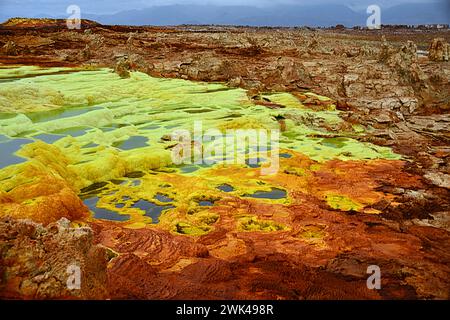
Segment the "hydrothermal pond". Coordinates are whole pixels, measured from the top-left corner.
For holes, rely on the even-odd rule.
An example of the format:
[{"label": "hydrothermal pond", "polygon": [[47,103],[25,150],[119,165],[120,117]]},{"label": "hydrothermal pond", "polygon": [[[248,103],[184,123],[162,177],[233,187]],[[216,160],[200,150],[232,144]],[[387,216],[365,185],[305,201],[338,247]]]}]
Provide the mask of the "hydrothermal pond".
[{"label": "hydrothermal pond", "polygon": [[[332,161],[362,161],[374,166],[376,159],[396,160],[401,158],[387,148],[357,141],[357,136],[365,129],[342,121],[329,98],[304,93],[322,102],[321,110],[313,110],[303,105],[298,97],[288,93],[269,93],[256,97],[248,97],[246,91],[214,83],[205,83],[174,79],[157,79],[136,71],[127,79],[123,79],[108,69],[87,70],[63,68],[46,68],[18,66],[0,68],[0,146],[2,151],[0,176],[1,184],[1,210],[13,216],[33,218],[38,221],[47,222],[58,216],[68,215],[77,220],[102,219],[120,222],[131,228],[141,228],[153,223],[178,233],[199,235],[209,232],[220,216],[212,208],[228,197],[251,197],[263,202],[286,204],[293,202],[289,193],[300,190],[325,201],[333,209],[377,212],[369,206],[380,199],[380,194],[357,190],[344,190],[338,185],[314,185],[315,171],[330,171],[337,175],[346,174],[329,167]],[[282,129],[279,141],[280,155],[279,175],[260,175],[260,169],[266,159],[259,157],[257,146],[249,145],[241,152],[248,160],[242,165],[214,162],[207,164],[173,164],[170,153],[176,143],[170,139],[172,132],[181,129],[193,131],[194,121],[202,123],[202,130],[215,129],[225,133],[227,129]],[[289,226],[267,221],[261,224],[250,215],[236,212],[236,219],[244,229],[278,230]],[[270,145],[265,149],[266,155],[271,153]]]}]

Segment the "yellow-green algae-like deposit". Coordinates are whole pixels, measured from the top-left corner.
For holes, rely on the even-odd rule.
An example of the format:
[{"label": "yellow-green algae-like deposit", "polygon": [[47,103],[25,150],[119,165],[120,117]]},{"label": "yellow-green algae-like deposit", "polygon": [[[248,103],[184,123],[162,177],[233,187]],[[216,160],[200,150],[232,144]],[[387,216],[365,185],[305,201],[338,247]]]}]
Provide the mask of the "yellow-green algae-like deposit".
[{"label": "yellow-green algae-like deposit", "polygon": [[[233,199],[241,199],[280,206],[288,205],[294,201],[290,195],[294,187],[304,193],[310,193],[326,201],[334,209],[359,211],[377,200],[377,194],[341,194],[334,188],[313,186],[314,173],[332,160],[372,162],[378,159],[397,160],[401,158],[389,149],[356,140],[362,129],[344,122],[331,103],[321,111],[308,109],[291,93],[267,93],[260,97],[283,107],[271,108],[249,99],[245,90],[228,87],[219,83],[203,83],[184,80],[154,78],[140,72],[133,72],[130,78],[123,79],[109,69],[86,70],[63,68],[15,67],[0,67],[0,213],[28,217],[46,222],[42,216],[66,208],[68,212],[81,212],[90,209],[92,219],[113,220],[133,229],[152,225],[183,234],[200,235],[209,232],[220,217],[219,206],[227,206],[236,213],[236,225],[240,230],[273,232],[286,229],[281,220],[275,221],[257,219],[233,206]],[[270,176],[261,176],[260,171],[266,160],[252,144],[243,151],[247,159],[258,159],[246,164],[178,165],[172,164],[171,151],[175,144],[169,137],[175,130],[184,129],[193,131],[194,121],[201,121],[203,130],[217,129],[225,134],[227,129],[251,129],[280,130],[280,172]],[[326,102],[328,98],[306,93]]]}]

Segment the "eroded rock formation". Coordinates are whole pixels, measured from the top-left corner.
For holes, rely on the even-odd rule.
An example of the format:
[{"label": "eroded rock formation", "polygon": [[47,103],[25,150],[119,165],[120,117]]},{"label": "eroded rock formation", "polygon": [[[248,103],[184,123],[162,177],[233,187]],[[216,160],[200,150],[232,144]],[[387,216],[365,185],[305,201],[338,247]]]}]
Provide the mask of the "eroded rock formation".
[{"label": "eroded rock formation", "polygon": [[2,50],[3,50],[5,55],[12,56],[17,56],[18,54],[18,52],[16,44],[12,41],[8,41],[3,47]]},{"label": "eroded rock formation", "polygon": [[429,47],[429,52],[428,56],[430,60],[435,61],[449,61],[450,53],[450,44],[444,41],[446,40],[442,38],[435,38],[431,43]]},{"label": "eroded rock formation", "polygon": [[129,59],[128,55],[126,55],[118,57],[115,67],[114,71],[122,78],[128,78],[130,77],[131,63]]},{"label": "eroded rock formation", "polygon": [[[93,234],[91,229],[87,227],[77,228],[70,228],[70,220],[62,219],[45,227],[29,220],[18,220],[7,217],[1,217],[0,224],[0,297],[4,299],[63,299],[103,299],[108,298],[106,266],[109,258],[107,249],[93,244]],[[79,289],[76,281],[69,278],[72,274],[73,268],[77,268],[81,271],[80,276]]]}]

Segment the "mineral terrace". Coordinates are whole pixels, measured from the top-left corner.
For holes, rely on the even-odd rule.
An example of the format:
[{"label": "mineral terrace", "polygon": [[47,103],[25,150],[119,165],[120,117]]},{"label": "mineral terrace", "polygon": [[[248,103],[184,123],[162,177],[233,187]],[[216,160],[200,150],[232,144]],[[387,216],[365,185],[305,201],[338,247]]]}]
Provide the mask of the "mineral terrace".
[{"label": "mineral terrace", "polygon": [[[68,30],[64,21],[50,20],[11,19],[0,26],[0,295],[1,299],[431,299],[450,299],[450,35],[449,31],[390,28],[375,31],[342,29],[212,27],[141,27],[107,26],[84,20],[80,30]],[[264,159],[248,165],[174,165],[171,161],[171,132],[178,128],[191,129],[195,121],[202,121],[204,129],[280,129],[280,170],[274,175],[261,175]],[[382,290],[369,290],[366,285],[368,265],[380,266]],[[81,268],[81,289],[67,289],[67,267],[73,263]],[[258,157],[249,150],[246,157]]]}]

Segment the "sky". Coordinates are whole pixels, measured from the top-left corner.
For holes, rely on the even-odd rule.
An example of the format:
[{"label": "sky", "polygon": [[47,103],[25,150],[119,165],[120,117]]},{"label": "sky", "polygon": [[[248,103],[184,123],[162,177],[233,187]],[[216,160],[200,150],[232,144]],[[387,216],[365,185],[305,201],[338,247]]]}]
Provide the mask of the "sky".
[{"label": "sky", "polygon": [[439,0],[0,0],[0,16],[22,16],[31,17],[46,14],[54,16],[65,16],[67,7],[72,4],[78,5],[82,12],[96,14],[109,14],[125,10],[140,9],[146,8],[157,5],[186,4],[233,5],[243,5],[263,7],[270,6],[276,6],[282,4],[323,4],[327,3],[344,4],[355,10],[362,10],[371,4],[377,4],[382,7],[389,7],[395,5],[414,2],[425,3],[435,2]]}]

